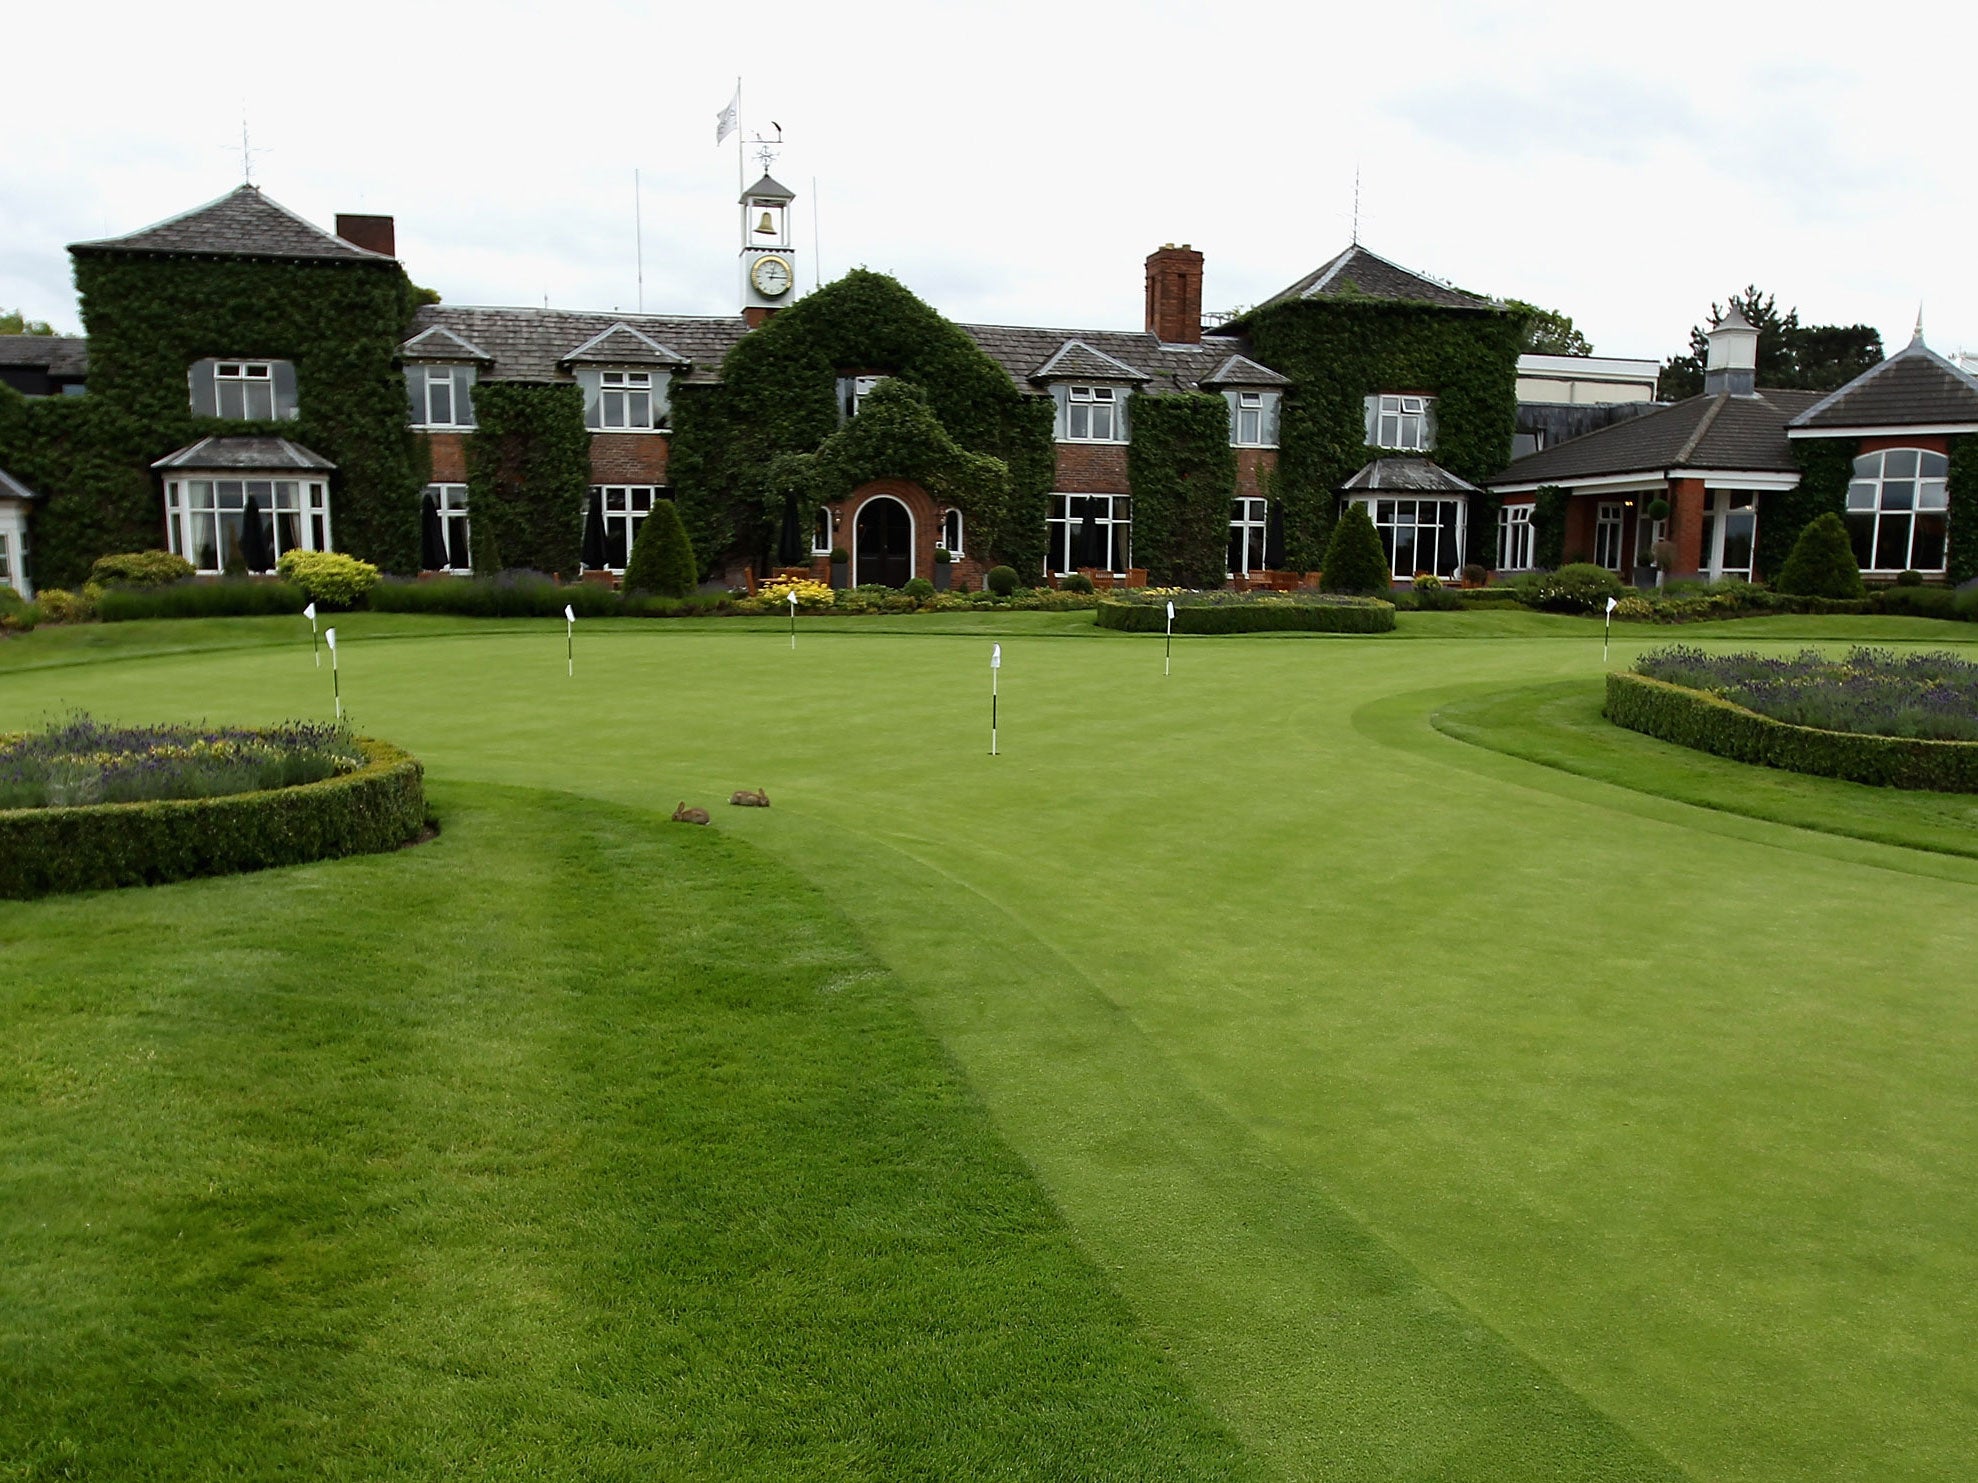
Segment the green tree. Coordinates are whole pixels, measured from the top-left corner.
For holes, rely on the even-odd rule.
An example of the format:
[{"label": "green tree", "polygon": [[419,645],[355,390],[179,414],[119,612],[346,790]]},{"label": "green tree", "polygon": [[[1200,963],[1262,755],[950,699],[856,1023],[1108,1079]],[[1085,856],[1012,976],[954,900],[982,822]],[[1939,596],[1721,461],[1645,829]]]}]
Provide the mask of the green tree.
[{"label": "green tree", "polygon": [[1322,565],[1322,586],[1325,591],[1338,593],[1371,594],[1385,593],[1391,586],[1391,571],[1388,557],[1365,504],[1354,501],[1335,523]]},{"label": "green tree", "polygon": [[1847,530],[1840,516],[1830,511],[1810,522],[1801,533],[1776,580],[1777,591],[1792,595],[1831,598],[1860,598],[1865,591]]},{"label": "green tree", "polygon": [[698,567],[691,542],[672,499],[660,499],[641,526],[623,576],[625,592],[648,592],[673,599],[691,595],[698,581]]},{"label": "green tree", "polygon": [[23,311],[17,308],[13,311],[0,311],[0,335],[19,335],[52,336],[57,333],[47,321],[26,318]]},{"label": "green tree", "polygon": [[[1756,383],[1760,387],[1829,391],[1837,389],[1883,360],[1884,350],[1879,331],[1869,326],[1801,325],[1796,307],[1781,315],[1773,297],[1751,284],[1742,294],[1731,294],[1730,301],[1758,331]],[[1692,327],[1689,354],[1665,361],[1659,384],[1663,400],[1678,400],[1702,392],[1708,349],[1708,327],[1700,325]],[[1713,303],[1711,321],[1721,320],[1724,312]]]},{"label": "green tree", "polygon": [[1514,299],[1507,301],[1508,308],[1526,317],[1522,350],[1531,353],[1578,356],[1592,356],[1594,347],[1576,327],[1569,316]]}]

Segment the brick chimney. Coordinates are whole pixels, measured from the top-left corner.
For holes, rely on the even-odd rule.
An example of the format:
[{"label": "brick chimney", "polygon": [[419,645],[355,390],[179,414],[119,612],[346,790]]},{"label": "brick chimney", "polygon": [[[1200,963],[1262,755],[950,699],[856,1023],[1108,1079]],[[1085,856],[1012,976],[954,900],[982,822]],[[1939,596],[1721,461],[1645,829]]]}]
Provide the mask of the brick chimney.
[{"label": "brick chimney", "polygon": [[1164,343],[1189,344],[1201,342],[1201,316],[1204,255],[1183,243],[1179,248],[1170,242],[1146,258],[1146,329]]},{"label": "brick chimney", "polygon": [[395,257],[395,226],[393,216],[364,215],[339,213],[336,217],[336,235],[354,245],[390,257]]}]

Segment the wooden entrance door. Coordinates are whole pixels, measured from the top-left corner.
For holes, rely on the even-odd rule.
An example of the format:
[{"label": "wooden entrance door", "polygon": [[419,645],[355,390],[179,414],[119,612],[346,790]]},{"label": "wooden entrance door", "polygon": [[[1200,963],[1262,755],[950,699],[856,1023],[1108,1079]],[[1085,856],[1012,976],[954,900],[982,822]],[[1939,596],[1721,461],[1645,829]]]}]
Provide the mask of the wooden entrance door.
[{"label": "wooden entrance door", "polygon": [[867,500],[856,517],[854,581],[859,584],[881,584],[893,587],[903,586],[912,576],[912,522],[906,507],[894,498],[880,496]]}]

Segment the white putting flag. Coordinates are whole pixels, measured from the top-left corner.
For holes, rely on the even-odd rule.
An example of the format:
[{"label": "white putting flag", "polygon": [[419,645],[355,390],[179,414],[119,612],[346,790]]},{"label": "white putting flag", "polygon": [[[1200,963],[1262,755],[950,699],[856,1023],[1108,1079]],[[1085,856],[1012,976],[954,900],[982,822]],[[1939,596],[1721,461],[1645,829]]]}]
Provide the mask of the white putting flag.
[{"label": "white putting flag", "polygon": [[737,118],[739,105],[739,83],[730,103],[718,113],[716,142],[718,147],[731,134],[738,128]]},{"label": "white putting flag", "polygon": [[993,645],[992,654],[992,670],[999,670],[1001,665],[1002,660],[1000,644]]},{"label": "white putting flag", "polygon": [[1175,606],[1172,600],[1169,600],[1166,605],[1166,614],[1168,622],[1171,624],[1175,615]]},{"label": "white putting flag", "polygon": [[565,610],[566,622],[573,625],[575,616],[573,608],[570,604],[566,604]]},{"label": "white putting flag", "polygon": [[313,600],[304,608],[304,615],[314,624],[317,617],[317,611]]},{"label": "white putting flag", "polygon": [[328,647],[334,655],[337,648],[336,629],[332,627],[324,631],[324,637]]},{"label": "white putting flag", "polygon": [[1610,614],[1618,608],[1618,599],[1611,596],[1606,601],[1606,612]]},{"label": "white putting flag", "polygon": [[790,589],[787,594],[787,599],[790,606],[794,609],[798,604],[798,596],[794,589]]}]

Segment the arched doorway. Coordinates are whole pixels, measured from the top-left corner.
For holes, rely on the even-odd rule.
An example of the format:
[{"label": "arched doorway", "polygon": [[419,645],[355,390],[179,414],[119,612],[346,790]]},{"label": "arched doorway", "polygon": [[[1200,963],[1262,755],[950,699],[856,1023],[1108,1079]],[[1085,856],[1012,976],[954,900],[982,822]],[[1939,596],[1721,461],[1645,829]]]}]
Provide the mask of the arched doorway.
[{"label": "arched doorway", "polygon": [[914,574],[914,527],[911,515],[905,504],[890,496],[876,495],[865,502],[858,511],[855,524],[854,562],[852,576],[855,585],[880,584],[893,587],[903,586]]}]

